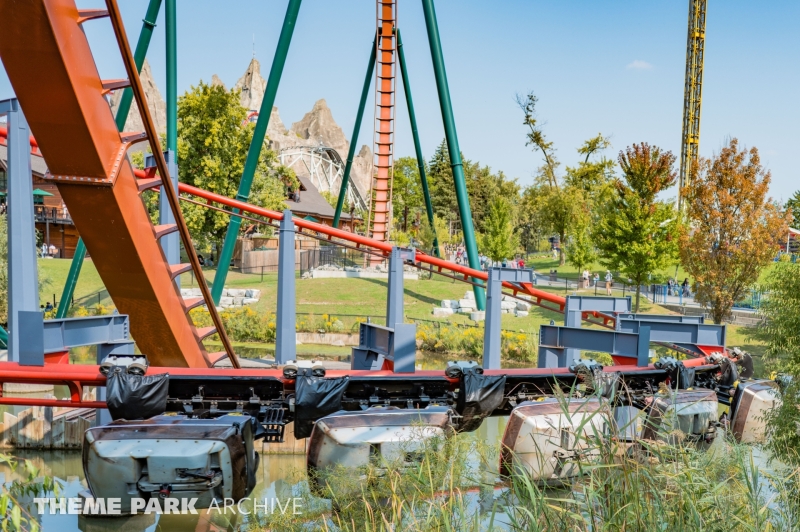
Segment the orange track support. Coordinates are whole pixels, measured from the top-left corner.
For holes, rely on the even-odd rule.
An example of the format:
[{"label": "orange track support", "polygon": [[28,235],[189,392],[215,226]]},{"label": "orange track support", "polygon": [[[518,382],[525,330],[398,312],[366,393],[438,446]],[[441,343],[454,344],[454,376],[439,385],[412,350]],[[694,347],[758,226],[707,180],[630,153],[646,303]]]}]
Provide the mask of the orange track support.
[{"label": "orange track support", "polygon": [[393,156],[396,66],[396,35],[397,11],[396,0],[377,0],[376,79],[374,147],[374,174],[368,232],[376,241],[387,242],[391,217],[391,207],[393,172]]},{"label": "orange track support", "polygon": [[88,42],[80,25],[80,16],[74,0],[26,0],[22,2],[0,1],[0,19],[4,22],[0,35],[0,57],[48,166],[99,273],[120,312],[131,315],[131,335],[154,365],[199,368],[209,366],[209,358],[187,314],[150,220],[141,200],[139,188],[125,153],[128,144],[117,130]]}]

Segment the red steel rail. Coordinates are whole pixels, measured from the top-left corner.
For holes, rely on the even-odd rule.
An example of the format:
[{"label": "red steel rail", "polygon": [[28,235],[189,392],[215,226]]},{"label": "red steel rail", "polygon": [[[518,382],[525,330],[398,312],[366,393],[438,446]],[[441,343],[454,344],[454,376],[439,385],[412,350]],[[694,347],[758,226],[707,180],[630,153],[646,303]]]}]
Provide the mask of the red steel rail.
[{"label": "red steel rail", "polygon": [[[377,240],[336,228],[302,219],[295,218],[294,223],[297,227],[326,235],[330,238],[336,238],[350,242],[359,247],[370,248],[388,256],[393,246],[389,243]],[[183,183],[178,183],[179,192],[200,198],[245,212],[278,221],[283,219],[283,213],[256,206],[211,192]],[[534,298],[531,302],[537,305],[556,311],[563,311],[566,301],[564,297],[534,288],[530,283],[523,283],[516,285],[505,281],[502,285],[516,293],[521,292]],[[432,266],[440,271],[444,269],[463,275],[465,280],[473,279],[484,282],[488,280],[488,273],[444,260],[418,251],[416,255],[416,261]],[[614,318],[597,312],[584,313],[584,318],[593,317],[609,320]],[[557,307],[543,306],[544,302],[551,303]]]}]

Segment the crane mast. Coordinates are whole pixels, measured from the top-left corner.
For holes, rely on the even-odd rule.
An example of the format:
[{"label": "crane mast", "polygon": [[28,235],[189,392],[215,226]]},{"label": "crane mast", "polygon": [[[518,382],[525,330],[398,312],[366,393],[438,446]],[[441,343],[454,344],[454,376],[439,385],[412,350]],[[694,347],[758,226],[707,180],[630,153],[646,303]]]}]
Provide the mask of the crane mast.
[{"label": "crane mast", "polygon": [[682,208],[682,190],[689,182],[692,163],[698,158],[699,152],[701,105],[706,19],[707,0],[689,0],[689,9],[687,43],[686,70],[685,79],[680,174],[678,198],[678,207]]}]

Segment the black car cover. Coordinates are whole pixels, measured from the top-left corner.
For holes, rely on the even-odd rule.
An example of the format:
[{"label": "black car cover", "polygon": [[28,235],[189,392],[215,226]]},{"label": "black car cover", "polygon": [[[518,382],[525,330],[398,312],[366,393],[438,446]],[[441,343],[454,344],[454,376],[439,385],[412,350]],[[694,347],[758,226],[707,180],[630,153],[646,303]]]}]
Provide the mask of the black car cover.
[{"label": "black car cover", "polygon": [[296,438],[305,438],[310,436],[315,421],[342,409],[342,398],[349,382],[349,377],[331,378],[316,377],[306,374],[298,374],[295,385],[295,402],[294,433]]},{"label": "black car cover", "polygon": [[494,376],[489,376],[477,371],[475,367],[463,370],[461,392],[458,397],[457,410],[463,418],[458,430],[465,432],[469,432],[477,429],[485,418],[503,403],[506,380],[506,375]]},{"label": "black car cover", "polygon": [[167,374],[144,376],[127,373],[120,367],[115,367],[107,376],[106,386],[107,396],[106,403],[112,419],[138,420],[147,419],[163,413],[166,408],[168,395],[169,375]]}]

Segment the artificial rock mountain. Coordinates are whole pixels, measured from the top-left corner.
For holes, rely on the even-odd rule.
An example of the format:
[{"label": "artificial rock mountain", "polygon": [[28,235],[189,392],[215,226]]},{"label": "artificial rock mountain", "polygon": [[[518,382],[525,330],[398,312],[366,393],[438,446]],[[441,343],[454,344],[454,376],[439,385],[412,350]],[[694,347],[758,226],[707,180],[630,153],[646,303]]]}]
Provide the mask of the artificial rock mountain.
[{"label": "artificial rock mountain", "polygon": [[[277,152],[283,149],[320,144],[334,148],[345,161],[349,148],[349,143],[343,131],[334,120],[332,113],[325,100],[321,98],[300,121],[296,122],[287,130],[282,121],[277,107],[272,107],[267,133],[272,148]],[[259,62],[253,58],[242,76],[233,87],[241,91],[240,98],[242,106],[251,111],[260,110],[266,87],[266,81],[261,75]],[[371,150],[366,144],[361,149],[354,158],[351,173],[352,180],[363,194],[370,189],[371,183],[373,156]]]},{"label": "artificial rock mountain", "polygon": [[[344,161],[348,155],[349,143],[342,129],[337,125],[325,100],[320,98],[314,105],[310,111],[288,129],[283,124],[277,107],[272,108],[267,134],[271,148],[279,153],[283,149],[304,146],[322,144],[336,149]],[[253,58],[244,74],[233,87],[241,91],[240,98],[242,106],[251,111],[259,110],[265,93],[266,81],[261,75],[259,62]],[[162,133],[166,130],[166,104],[153,78],[149,63],[145,61],[140,75],[149,107],[158,131]],[[365,197],[371,185],[373,157],[370,147],[365,144],[354,158],[350,177]],[[125,127],[125,131],[144,131],[135,100],[134,100]],[[112,112],[116,112],[123,91],[116,91],[111,100]],[[225,86],[215,73],[211,80],[211,84],[217,86]]]}]

